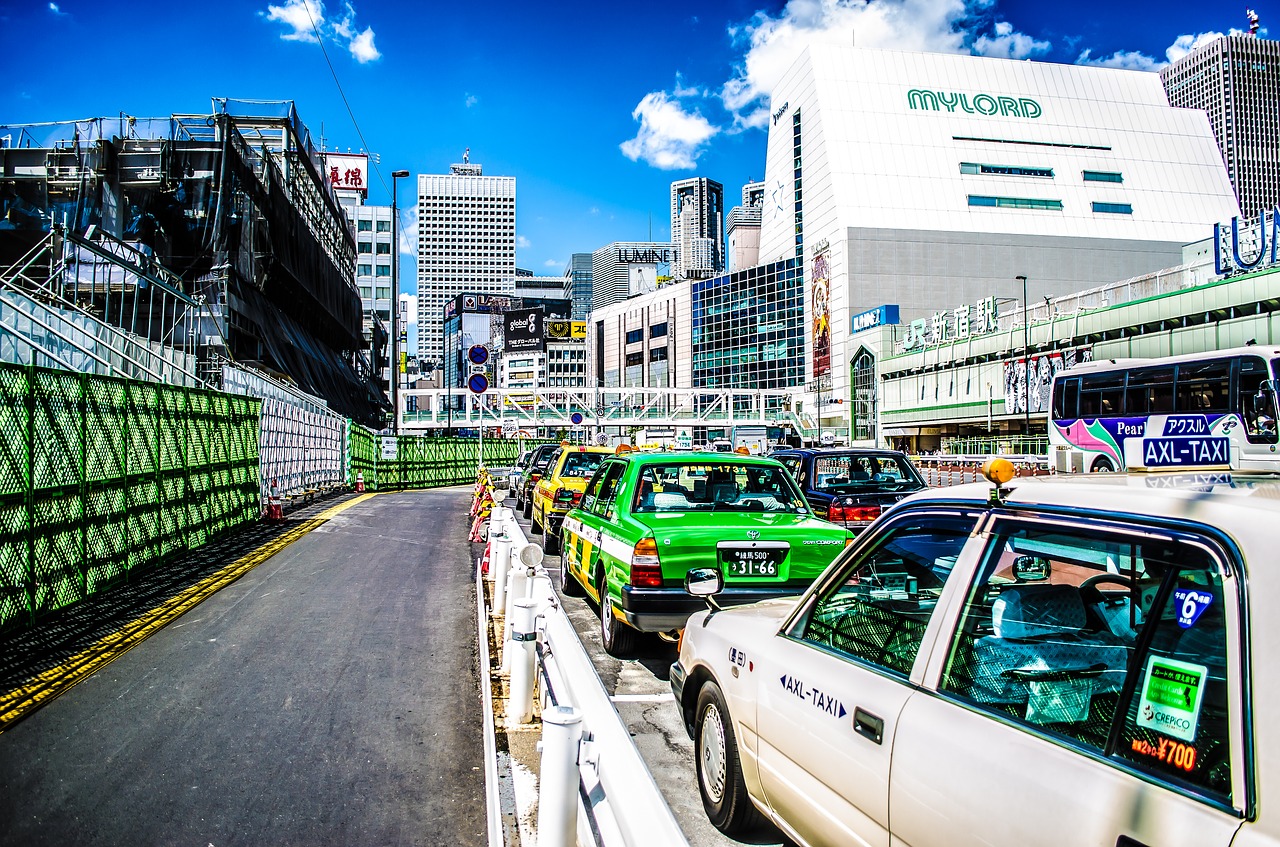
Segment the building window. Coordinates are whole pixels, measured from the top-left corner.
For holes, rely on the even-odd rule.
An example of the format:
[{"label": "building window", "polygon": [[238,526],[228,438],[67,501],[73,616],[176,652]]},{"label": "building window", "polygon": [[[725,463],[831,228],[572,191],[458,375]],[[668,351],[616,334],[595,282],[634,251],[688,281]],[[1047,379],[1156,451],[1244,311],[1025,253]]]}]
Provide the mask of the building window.
[{"label": "building window", "polygon": [[392,272],[391,266],[387,265],[378,265],[376,275],[379,277],[392,277]]},{"label": "building window", "polygon": [[390,220],[379,220],[376,222],[377,232],[390,232]]},{"label": "building window", "polygon": [[978,207],[988,207],[1061,211],[1063,207],[1062,201],[1047,199],[987,196],[979,195],[968,195],[968,205]]},{"label": "building window", "polygon": [[1096,171],[1086,170],[1082,172],[1083,181],[1092,181],[1114,183],[1123,183],[1123,177],[1121,173],[1117,172]]},{"label": "building window", "polygon": [[641,365],[643,362],[643,352],[626,353],[626,366],[629,367]]},{"label": "building window", "polygon": [[1125,203],[1118,203],[1096,202],[1092,202],[1092,210],[1096,213],[1120,214],[1131,215],[1133,212],[1132,205]]},{"label": "building window", "polygon": [[668,332],[668,325],[665,321],[661,323],[653,325],[650,329],[650,337],[652,338],[665,337]]},{"label": "building window", "polygon": [[644,340],[644,329],[637,329],[626,332],[626,344],[638,343]]},{"label": "building window", "polygon": [[372,244],[368,242],[360,242],[358,245],[358,253],[363,254],[372,254]]},{"label": "building window", "polygon": [[357,231],[363,232],[367,231],[371,231],[372,226],[372,222],[369,220],[358,220],[357,223]]},{"label": "building window", "polygon": [[650,362],[666,361],[668,357],[667,352],[668,354],[667,348],[663,347],[650,349]]},{"label": "building window", "polygon": [[960,170],[962,174],[1023,176],[1047,178],[1053,178],[1054,174],[1052,168],[998,165],[960,162]]},{"label": "building window", "polygon": [[362,276],[368,276],[372,275],[372,266],[368,264],[359,264],[357,267],[357,275]]},{"label": "building window", "polygon": [[390,255],[390,244],[385,242],[379,242],[376,246],[376,253],[380,255]]}]

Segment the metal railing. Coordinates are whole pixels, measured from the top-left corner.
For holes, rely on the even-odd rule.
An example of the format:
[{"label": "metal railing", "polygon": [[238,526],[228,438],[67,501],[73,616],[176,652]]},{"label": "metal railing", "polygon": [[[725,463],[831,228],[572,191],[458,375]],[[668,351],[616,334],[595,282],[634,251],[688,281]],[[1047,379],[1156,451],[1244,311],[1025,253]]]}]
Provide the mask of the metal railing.
[{"label": "metal railing", "polygon": [[[490,518],[490,576],[494,582],[489,617],[501,617],[506,638],[503,647],[510,679],[506,720],[527,723],[540,713],[542,733],[536,844],[540,847],[578,844],[623,847],[658,844],[676,846],[689,844],[608,694],[560,601],[547,571],[541,565],[541,549],[529,542],[511,510],[497,505]],[[490,846],[500,847],[493,834],[502,830],[490,823]],[[535,689],[539,708],[535,710]]]}]

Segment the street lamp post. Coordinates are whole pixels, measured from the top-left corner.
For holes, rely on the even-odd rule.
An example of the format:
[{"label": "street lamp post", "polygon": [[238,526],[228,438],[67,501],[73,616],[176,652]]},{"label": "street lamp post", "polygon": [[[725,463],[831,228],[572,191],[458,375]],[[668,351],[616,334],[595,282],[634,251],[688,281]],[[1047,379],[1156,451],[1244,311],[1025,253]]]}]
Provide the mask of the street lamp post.
[{"label": "street lamp post", "polygon": [[398,435],[400,415],[399,394],[399,289],[398,214],[397,197],[398,179],[409,177],[409,170],[397,170],[392,172],[392,284],[391,315],[390,376],[393,411],[393,434]]},{"label": "street lamp post", "polygon": [[1028,278],[1024,275],[1017,275],[1016,279],[1021,281],[1023,293],[1024,329],[1024,345],[1023,349],[1024,363],[1024,450],[1026,450],[1027,440],[1030,436],[1030,382],[1029,329]]}]

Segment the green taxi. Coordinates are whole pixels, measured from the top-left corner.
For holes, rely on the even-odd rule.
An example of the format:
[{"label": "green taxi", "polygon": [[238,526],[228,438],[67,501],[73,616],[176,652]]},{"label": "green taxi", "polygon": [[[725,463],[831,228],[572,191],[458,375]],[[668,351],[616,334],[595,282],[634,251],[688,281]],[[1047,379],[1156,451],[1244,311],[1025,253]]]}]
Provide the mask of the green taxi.
[{"label": "green taxi", "polygon": [[709,452],[646,452],[611,456],[603,462],[586,487],[578,507],[567,513],[561,528],[564,563],[562,591],[569,596],[589,595],[600,604],[602,646],[613,656],[625,655],[633,648],[637,632],[670,633],[682,629],[688,616],[703,606],[684,591],[684,577],[691,568],[718,567],[726,587],[716,600],[725,606],[802,593],[853,538],[849,531],[816,517],[782,463],[765,457]]}]

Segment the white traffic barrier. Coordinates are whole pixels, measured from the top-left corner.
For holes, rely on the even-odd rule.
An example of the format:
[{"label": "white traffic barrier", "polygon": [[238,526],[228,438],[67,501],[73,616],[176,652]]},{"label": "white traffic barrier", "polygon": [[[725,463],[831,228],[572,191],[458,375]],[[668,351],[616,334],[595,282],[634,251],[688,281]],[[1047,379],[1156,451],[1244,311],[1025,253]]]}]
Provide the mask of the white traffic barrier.
[{"label": "white traffic barrier", "polygon": [[531,599],[524,598],[514,601],[511,622],[510,686],[507,712],[509,723],[526,724],[533,719],[533,698],[536,674],[536,634],[535,620],[537,612],[537,603]]},{"label": "white traffic barrier", "polygon": [[[655,844],[688,847],[688,842],[603,685],[571,621],[565,613],[546,569],[541,567],[542,549],[528,542],[522,527],[514,520],[505,528],[510,544],[507,569],[533,569],[525,599],[512,598],[511,621],[520,607],[531,610],[536,641],[520,641],[521,645],[534,645],[536,656],[534,687],[541,689],[543,750],[539,787],[538,845],[596,845],[600,847],[644,847]],[[564,796],[554,795],[554,765],[548,766],[545,746],[563,725],[554,723],[568,708],[578,717],[572,757],[558,755],[557,762],[576,761],[568,798],[575,806],[574,820],[564,814]],[[495,571],[494,596],[490,617],[502,614],[507,602],[507,579]],[[515,711],[516,654],[512,651],[508,721]],[[567,841],[560,826],[570,827]]]},{"label": "white traffic barrier", "polygon": [[516,537],[503,533],[500,538],[492,541],[495,546],[494,551],[491,557],[490,570],[494,583],[494,610],[505,612],[506,604],[506,593],[513,547],[523,539],[518,526],[511,527]]},{"label": "white traffic barrier", "polygon": [[503,645],[502,668],[505,673],[511,670],[511,654],[521,646],[514,638],[515,625],[514,602],[528,598],[531,579],[535,569],[517,562],[515,567],[511,568],[509,573],[504,616],[507,626]]},{"label": "white traffic barrier", "polygon": [[541,748],[537,847],[576,847],[580,744],[583,731],[581,713],[573,707],[557,706],[543,713],[543,728]]}]

